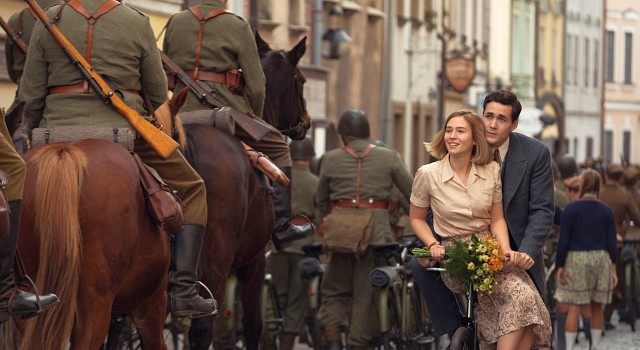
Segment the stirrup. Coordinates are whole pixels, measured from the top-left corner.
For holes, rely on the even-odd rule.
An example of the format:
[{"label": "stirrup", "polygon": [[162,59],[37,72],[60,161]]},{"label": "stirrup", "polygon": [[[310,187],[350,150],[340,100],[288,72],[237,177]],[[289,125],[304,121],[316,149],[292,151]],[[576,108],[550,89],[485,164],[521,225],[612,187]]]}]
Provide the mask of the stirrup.
[{"label": "stirrup", "polygon": [[[38,315],[42,313],[52,306],[56,305],[61,302],[59,299],[55,302],[47,306],[47,309],[43,308],[40,300],[40,296],[38,292],[34,282],[27,274],[22,277],[27,280],[30,286],[34,291],[33,295],[35,296],[36,300],[36,310],[33,312],[22,314],[14,314],[12,309],[13,303],[14,298],[18,291],[23,292],[18,289],[18,284],[16,283],[14,287],[0,296],[0,299],[10,296],[7,303],[7,313],[8,317],[19,317],[24,320]],[[4,317],[0,317],[0,323],[5,321]]]}]

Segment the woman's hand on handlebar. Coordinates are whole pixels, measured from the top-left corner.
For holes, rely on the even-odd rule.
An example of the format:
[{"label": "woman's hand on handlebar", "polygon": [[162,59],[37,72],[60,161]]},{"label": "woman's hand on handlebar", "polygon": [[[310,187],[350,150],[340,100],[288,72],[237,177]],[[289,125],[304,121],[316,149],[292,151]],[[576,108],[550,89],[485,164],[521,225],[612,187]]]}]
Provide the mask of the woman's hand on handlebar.
[{"label": "woman's hand on handlebar", "polygon": [[534,263],[533,259],[527,254],[516,251],[510,250],[505,250],[505,256],[507,259],[506,266],[512,266],[520,268],[526,270],[530,269]]}]

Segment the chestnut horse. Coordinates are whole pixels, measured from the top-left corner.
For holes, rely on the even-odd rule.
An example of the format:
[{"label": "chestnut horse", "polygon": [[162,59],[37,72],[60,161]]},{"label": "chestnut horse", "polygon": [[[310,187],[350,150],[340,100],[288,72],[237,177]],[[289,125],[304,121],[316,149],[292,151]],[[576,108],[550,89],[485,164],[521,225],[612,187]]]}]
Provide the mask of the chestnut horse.
[{"label": "chestnut horse", "polygon": [[[209,287],[218,301],[224,300],[225,285],[229,274],[234,271],[238,277],[243,314],[243,329],[246,349],[257,349],[262,328],[259,304],[259,296],[265,273],[264,248],[271,239],[274,223],[274,211],[269,187],[261,186],[260,180],[248,159],[246,152],[237,138],[212,127],[200,124],[184,124],[187,140],[184,154],[206,183],[209,220],[206,229],[204,247],[201,260],[202,281]],[[256,40],[267,85],[264,114],[264,119],[293,139],[302,139],[310,125],[303,95],[304,77],[296,66],[305,51],[305,37],[290,51],[272,50],[256,31]],[[212,341],[213,317],[192,320],[189,340],[192,349],[208,349]]]},{"label": "chestnut horse", "polygon": [[166,293],[170,255],[169,237],[148,214],[140,182],[140,173],[131,154],[123,147],[109,140],[88,139],[72,143],[54,143],[33,148],[24,155],[27,166],[27,176],[24,191],[19,247],[27,273],[35,277],[39,291],[47,293],[55,292],[62,302],[59,306],[26,322],[26,328],[22,338],[22,349],[65,349],[70,341],[72,349],[99,349],[107,334],[112,313],[129,315],[137,329],[143,345],[149,349],[167,349],[163,337],[163,328],[166,312]]}]

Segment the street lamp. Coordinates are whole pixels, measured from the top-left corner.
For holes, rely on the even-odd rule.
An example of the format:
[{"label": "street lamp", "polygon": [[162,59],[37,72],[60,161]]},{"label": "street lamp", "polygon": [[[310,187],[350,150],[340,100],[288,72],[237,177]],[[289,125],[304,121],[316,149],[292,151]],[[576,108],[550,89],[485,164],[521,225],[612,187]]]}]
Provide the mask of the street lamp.
[{"label": "street lamp", "polygon": [[343,15],[343,11],[341,7],[336,5],[331,10],[329,13],[329,28],[322,38],[322,56],[329,59],[337,59],[347,52],[349,45],[352,40],[350,36],[341,28],[341,23]]}]

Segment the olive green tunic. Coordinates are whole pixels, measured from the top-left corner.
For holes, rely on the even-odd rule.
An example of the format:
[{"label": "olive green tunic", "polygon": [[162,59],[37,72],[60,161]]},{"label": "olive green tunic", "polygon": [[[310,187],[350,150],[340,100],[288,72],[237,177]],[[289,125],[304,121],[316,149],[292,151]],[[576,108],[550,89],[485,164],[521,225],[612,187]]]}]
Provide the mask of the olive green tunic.
[{"label": "olive green tunic", "polygon": [[0,118],[2,119],[0,122],[0,170],[9,175],[9,180],[5,192],[7,201],[22,199],[22,194],[24,186],[26,166],[24,160],[16,151],[12,142],[4,120],[4,115],[0,108]]},{"label": "olive green tunic", "polygon": [[[213,95],[223,104],[245,114],[252,111],[260,122],[269,125],[260,118],[263,112],[265,96],[265,79],[253,33],[246,20],[231,13],[225,13],[217,16],[205,22],[199,64],[200,71],[224,73],[232,69],[241,69],[244,82],[243,96],[232,93],[224,84],[207,81],[201,81],[209,86]],[[195,70],[197,41],[200,26],[199,21],[191,11],[187,9],[172,16],[167,25],[163,45],[163,51],[179,66],[186,71]],[[288,146],[282,135],[272,126],[271,131],[258,142],[243,134],[236,135],[250,146],[270,157],[278,167],[289,167],[291,163]],[[206,16],[209,12],[225,8],[225,4],[218,0],[201,0],[200,5],[201,16]],[[187,102],[181,111],[189,111],[207,109],[193,94],[189,94]],[[182,89],[183,85],[176,81],[175,91]]]},{"label": "olive green tunic", "polygon": [[[33,32],[21,84],[20,98],[26,102],[24,118],[28,130],[38,127],[49,127],[76,125],[88,125],[132,128],[128,121],[109,105],[104,103],[97,94],[68,93],[48,95],[48,89],[56,86],[77,84],[83,81],[82,75],[39,21]],[[147,16],[124,5],[119,5],[97,19],[95,24],[90,62],[94,69],[118,89],[139,91],[144,88],[154,108],[165,102],[167,96],[166,79],[152,29]],[[137,139],[135,149],[145,163],[156,169],[169,186],[173,187],[184,204],[185,223],[206,225],[206,195],[203,181],[179,152],[174,152],[166,161],[159,158],[145,141]],[[86,52],[88,36],[88,21],[70,6],[65,6],[56,24],[81,54]],[[143,116],[147,116],[142,97],[138,94],[124,93],[124,102]],[[89,13],[95,13],[105,0],[80,0]],[[47,9],[48,17],[53,17],[60,5]]]},{"label": "olive green tunic", "polygon": [[[5,57],[8,75],[13,82],[17,84],[19,89],[19,83],[26,59],[26,55],[24,55],[18,45],[7,35],[5,46]],[[26,8],[13,14],[8,21],[9,25],[28,46],[33,29],[37,19],[32,16]],[[36,2],[44,9],[60,3],[60,0],[37,0]],[[7,114],[11,113],[20,103],[18,92],[16,90],[16,95],[12,104],[7,110]]]},{"label": "olive green tunic", "polygon": [[[348,253],[331,252],[329,261],[322,283],[322,303],[317,317],[323,325],[343,326],[350,318],[349,331],[346,343],[351,346],[370,347],[369,343],[377,331],[377,315],[374,307],[373,292],[368,275],[375,266],[372,247],[369,247],[361,256]],[[394,184],[400,190],[405,200],[409,200],[413,179],[403,163],[394,150],[376,146],[362,161],[360,196],[362,200],[370,199],[387,201],[391,200]],[[340,148],[325,154],[322,161],[317,194],[318,205],[317,218],[322,218],[331,211],[331,202],[341,199],[354,199],[356,195],[357,160]],[[389,228],[390,219],[388,209],[360,209],[373,211],[373,224],[370,245],[375,245],[396,240]],[[357,139],[348,144],[360,155],[370,142],[363,139]]]},{"label": "olive green tunic", "polygon": [[606,184],[601,187],[599,196],[600,200],[611,208],[615,216],[617,233],[625,237],[626,229],[623,223],[626,221],[631,220],[635,222],[640,222],[640,213],[631,195],[624,186],[617,184]]}]

